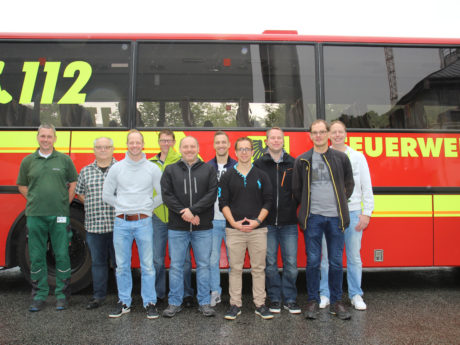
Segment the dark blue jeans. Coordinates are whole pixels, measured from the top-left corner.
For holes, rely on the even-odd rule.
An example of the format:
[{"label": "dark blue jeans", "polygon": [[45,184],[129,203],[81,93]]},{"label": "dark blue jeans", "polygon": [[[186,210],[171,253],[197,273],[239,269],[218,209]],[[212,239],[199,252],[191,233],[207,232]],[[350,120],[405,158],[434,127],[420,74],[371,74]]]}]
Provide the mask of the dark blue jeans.
[{"label": "dark blue jeans", "polygon": [[305,244],[307,256],[307,260],[306,275],[308,300],[316,300],[319,304],[320,300],[319,294],[320,284],[320,274],[321,252],[322,238],[324,233],[327,243],[329,266],[329,276],[328,278],[331,304],[337,301],[341,300],[342,294],[343,268],[343,262],[344,234],[339,227],[340,222],[338,217],[328,217],[312,214],[308,217],[307,224],[307,228],[305,232]]},{"label": "dark blue jeans", "polygon": [[[266,287],[269,298],[273,302],[281,302],[283,298],[285,303],[296,302],[297,294],[296,282],[298,273],[297,262],[298,224],[280,226],[268,225],[266,267],[265,271],[266,275]],[[278,249],[280,246],[283,265],[283,272],[281,277],[278,268]]]},{"label": "dark blue jeans", "polygon": [[87,232],[86,237],[86,241],[91,254],[92,264],[93,295],[94,299],[105,299],[107,292],[107,286],[109,263],[109,258],[115,265],[115,259],[113,243],[113,232],[98,234],[100,233],[91,233]]}]

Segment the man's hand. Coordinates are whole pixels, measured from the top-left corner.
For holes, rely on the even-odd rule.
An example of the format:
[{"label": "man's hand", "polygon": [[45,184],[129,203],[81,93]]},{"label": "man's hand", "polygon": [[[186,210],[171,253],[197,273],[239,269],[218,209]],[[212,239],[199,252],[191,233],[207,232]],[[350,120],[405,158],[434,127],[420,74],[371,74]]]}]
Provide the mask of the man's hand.
[{"label": "man's hand", "polygon": [[182,219],[187,222],[188,222],[192,223],[194,216],[191,212],[189,208],[185,208],[180,211]]},{"label": "man's hand", "polygon": [[356,227],[355,226],[355,230],[359,232],[362,231],[367,228],[368,225],[370,221],[370,217],[365,215],[359,215],[359,221]]},{"label": "man's hand", "polygon": [[245,217],[244,219],[239,221],[235,222],[235,226],[234,228],[239,230],[243,232],[250,232],[254,229],[258,227],[259,223],[256,221]]},{"label": "man's hand", "polygon": [[194,216],[194,217],[191,223],[192,223],[192,225],[198,226],[200,223],[200,217],[198,215]]}]

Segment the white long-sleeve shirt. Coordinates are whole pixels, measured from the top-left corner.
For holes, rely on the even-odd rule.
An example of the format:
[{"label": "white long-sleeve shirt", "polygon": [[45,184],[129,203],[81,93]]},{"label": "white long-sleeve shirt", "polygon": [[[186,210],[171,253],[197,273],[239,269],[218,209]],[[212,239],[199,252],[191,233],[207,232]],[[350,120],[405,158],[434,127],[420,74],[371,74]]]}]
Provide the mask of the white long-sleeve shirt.
[{"label": "white long-sleeve shirt", "polygon": [[[131,160],[127,152],[125,158],[112,166],[108,173],[103,186],[103,201],[111,205],[115,208],[116,215],[123,214],[135,214],[139,213],[148,215],[152,215],[154,209],[163,203],[161,193],[161,187],[160,182],[162,174],[160,168],[146,159],[145,154],[141,160],[137,161]],[[153,191],[155,189],[157,194],[153,199]]]},{"label": "white long-sleeve shirt", "polygon": [[349,157],[352,167],[355,186],[348,205],[350,211],[357,211],[362,209],[362,214],[371,217],[374,207],[374,201],[371,180],[369,169],[365,156],[360,152],[354,150],[347,145],[345,153]]}]

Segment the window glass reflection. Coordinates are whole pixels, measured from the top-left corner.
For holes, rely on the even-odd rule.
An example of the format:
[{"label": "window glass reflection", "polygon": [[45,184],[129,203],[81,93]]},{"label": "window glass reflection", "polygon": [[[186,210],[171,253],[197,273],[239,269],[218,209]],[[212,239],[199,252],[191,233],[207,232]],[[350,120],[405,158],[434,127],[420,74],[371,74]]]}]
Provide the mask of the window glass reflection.
[{"label": "window glass reflection", "polygon": [[315,75],[314,50],[312,46],[279,45],[267,44],[246,44],[150,43],[144,42],[139,44],[139,57],[136,93],[137,97],[137,107],[143,127],[268,127],[272,126],[295,127],[303,127],[305,123],[311,123],[316,111]]},{"label": "window glass reflection", "polygon": [[379,47],[327,46],[324,50],[324,67],[326,120],[342,119],[350,128],[405,128],[412,129],[435,128],[460,128],[460,69],[459,50],[455,48],[445,48],[441,49],[429,48]]}]

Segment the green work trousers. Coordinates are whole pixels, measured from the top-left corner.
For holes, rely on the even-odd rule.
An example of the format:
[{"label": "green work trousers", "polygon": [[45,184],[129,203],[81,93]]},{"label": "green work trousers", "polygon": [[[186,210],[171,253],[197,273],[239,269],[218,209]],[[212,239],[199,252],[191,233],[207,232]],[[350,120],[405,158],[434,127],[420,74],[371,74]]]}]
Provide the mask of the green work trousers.
[{"label": "green work trousers", "polygon": [[70,296],[70,286],[71,268],[69,254],[69,244],[72,233],[68,227],[69,223],[69,217],[43,216],[27,216],[28,238],[28,244],[31,267],[32,295],[35,300],[45,300],[49,294],[47,260],[46,256],[47,250],[48,237],[50,238],[51,244],[54,254],[56,265],[56,283],[55,294],[57,299],[66,298]]}]

